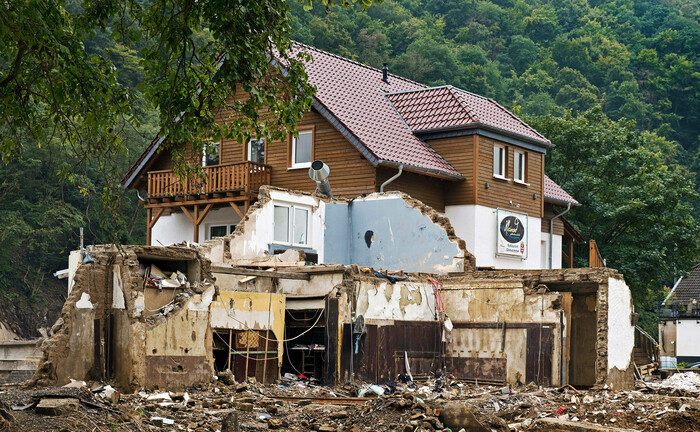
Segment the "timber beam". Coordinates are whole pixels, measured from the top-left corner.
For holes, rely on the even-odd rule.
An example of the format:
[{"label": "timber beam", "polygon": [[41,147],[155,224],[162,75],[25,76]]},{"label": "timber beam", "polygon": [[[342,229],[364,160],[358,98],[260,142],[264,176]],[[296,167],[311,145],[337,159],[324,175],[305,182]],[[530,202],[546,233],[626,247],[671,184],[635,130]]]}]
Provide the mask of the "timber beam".
[{"label": "timber beam", "polygon": [[311,280],[308,273],[300,272],[288,272],[276,271],[260,270],[237,267],[217,266],[211,266],[211,272],[216,273],[237,275],[254,276],[284,279]]}]

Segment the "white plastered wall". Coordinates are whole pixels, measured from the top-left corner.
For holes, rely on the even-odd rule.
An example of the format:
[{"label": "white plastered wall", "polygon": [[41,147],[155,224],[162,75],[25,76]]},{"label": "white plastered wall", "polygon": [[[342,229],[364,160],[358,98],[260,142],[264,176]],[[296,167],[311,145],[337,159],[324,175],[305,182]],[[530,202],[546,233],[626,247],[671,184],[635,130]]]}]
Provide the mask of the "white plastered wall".
[{"label": "white plastered wall", "polygon": [[624,280],[612,278],[608,278],[608,371],[616,368],[621,371],[626,369],[630,366],[634,344],[634,333],[635,329],[631,322],[631,315],[633,311],[631,292]]},{"label": "white plastered wall", "polygon": [[456,235],[466,241],[467,250],[476,257],[476,265],[480,267],[494,267],[500,269],[541,269],[541,219],[536,217],[528,216],[528,232],[527,236],[528,252],[526,260],[515,257],[496,256],[497,229],[496,210],[492,208],[476,205],[461,205],[459,206],[446,206],[445,213],[455,230]]},{"label": "white plastered wall", "polygon": [[552,269],[562,269],[562,236],[554,234],[552,237],[554,247],[550,250],[549,241],[550,238],[549,233],[540,232],[540,245],[544,250],[540,250],[541,261],[540,265],[542,269],[549,269],[549,257],[551,252],[553,252]]},{"label": "white plastered wall", "polygon": [[700,323],[694,319],[682,319],[677,321],[676,328],[676,356],[683,357],[696,357],[700,356]]},{"label": "white plastered wall", "polygon": [[325,203],[313,196],[296,194],[282,191],[273,190],[269,192],[271,200],[248,215],[248,219],[245,224],[245,231],[231,242],[231,253],[232,259],[251,259],[262,256],[267,253],[269,244],[276,244],[273,239],[274,233],[274,207],[275,203],[299,205],[311,208],[310,224],[308,235],[308,244],[303,247],[315,250],[318,254],[319,263],[324,263],[324,251],[323,222],[325,218]]},{"label": "white plastered wall", "polygon": [[[194,229],[192,224],[182,211],[178,211],[166,216],[161,216],[152,229],[152,245],[166,245],[188,241],[192,242]],[[202,242],[208,239],[208,233],[210,225],[226,225],[237,224],[240,220],[238,214],[229,206],[211,210],[206,216],[199,227],[199,240]]]}]

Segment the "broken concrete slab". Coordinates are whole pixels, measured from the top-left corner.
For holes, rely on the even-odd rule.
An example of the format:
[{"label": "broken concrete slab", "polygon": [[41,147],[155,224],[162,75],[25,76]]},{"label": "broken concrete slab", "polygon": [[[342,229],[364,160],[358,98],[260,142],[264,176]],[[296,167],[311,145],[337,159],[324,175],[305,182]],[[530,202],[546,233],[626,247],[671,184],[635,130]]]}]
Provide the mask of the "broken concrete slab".
[{"label": "broken concrete slab", "polygon": [[43,398],[36,407],[37,412],[42,414],[56,416],[64,415],[77,410],[79,405],[79,400],[74,398]]},{"label": "broken concrete slab", "polygon": [[502,419],[486,413],[482,410],[475,410],[465,403],[455,402],[440,404],[438,417],[445,427],[455,430],[463,429],[475,432],[509,432],[508,424]]},{"label": "broken concrete slab", "polygon": [[533,424],[529,430],[535,432],[639,432],[638,430],[632,429],[624,429],[600,425],[599,424],[584,422],[579,422],[550,418],[546,418],[542,419],[539,419]]}]

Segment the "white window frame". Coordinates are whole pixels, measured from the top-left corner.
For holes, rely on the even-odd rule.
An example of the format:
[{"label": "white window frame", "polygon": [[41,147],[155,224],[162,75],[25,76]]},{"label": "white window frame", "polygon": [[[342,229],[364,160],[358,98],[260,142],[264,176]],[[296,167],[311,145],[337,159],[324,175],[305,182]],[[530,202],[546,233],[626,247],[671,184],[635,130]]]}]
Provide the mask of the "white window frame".
[{"label": "white window frame", "polygon": [[309,168],[314,159],[313,152],[313,148],[314,130],[304,130],[298,132],[298,136],[309,134],[311,135],[311,156],[309,162],[296,162],[296,149],[298,137],[292,136],[291,157],[291,168]]},{"label": "white window frame", "polygon": [[514,173],[513,178],[514,182],[522,184],[527,186],[526,180],[527,160],[527,156],[525,152],[516,150],[514,153],[513,161]]},{"label": "white window frame", "polygon": [[[202,161],[202,165],[203,167],[212,166],[216,166],[221,164],[221,149],[220,142],[209,142],[211,143],[206,143],[203,148]],[[208,155],[208,150],[210,146],[216,146],[217,150],[217,164],[208,165],[207,163]]]},{"label": "white window frame", "polygon": [[[267,150],[266,146],[267,142],[265,138],[261,138],[257,139],[249,139],[247,145],[246,160],[258,163],[262,163],[263,164],[265,163],[265,159],[267,155]],[[255,141],[259,141],[261,140],[263,141],[264,155],[263,160],[262,162],[254,161],[251,159],[252,147],[252,142]]]},{"label": "white window frame", "polygon": [[[493,154],[493,176],[496,178],[507,180],[506,173],[507,147],[501,145],[495,144]],[[497,159],[497,154],[499,156]]]},{"label": "white window frame", "polygon": [[[282,245],[302,247],[310,247],[311,223],[312,212],[310,206],[287,203],[279,202],[275,202],[273,205],[273,239],[272,243]],[[281,241],[274,238],[274,207],[283,207],[288,208],[288,214],[290,219],[288,223],[287,241]],[[307,212],[306,228],[306,243],[294,243],[296,229],[295,218],[295,209],[304,210]]]},{"label": "white window frame", "polygon": [[[220,227],[224,226],[227,227],[227,232],[226,236],[232,234],[235,230],[237,224],[217,223],[214,223],[206,225],[206,237],[207,241],[212,239],[211,233],[211,229],[215,227]],[[213,238],[217,238],[219,237],[215,237]]]}]

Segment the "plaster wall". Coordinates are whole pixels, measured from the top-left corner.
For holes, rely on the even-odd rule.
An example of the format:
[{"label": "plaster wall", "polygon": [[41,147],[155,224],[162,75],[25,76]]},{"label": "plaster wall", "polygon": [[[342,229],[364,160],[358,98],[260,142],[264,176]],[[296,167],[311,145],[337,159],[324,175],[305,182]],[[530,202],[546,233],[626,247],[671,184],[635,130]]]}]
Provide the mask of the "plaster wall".
[{"label": "plaster wall", "polygon": [[700,323],[695,319],[682,319],[677,321],[676,328],[676,356],[681,357],[700,357]]},{"label": "plaster wall", "polygon": [[526,259],[496,255],[497,245],[497,222],[495,209],[478,205],[460,205],[458,206],[445,206],[445,213],[455,230],[456,235],[465,240],[468,251],[475,255],[477,267],[492,267],[498,269],[543,269],[541,262],[541,219],[533,216],[528,216],[527,244],[528,251]]},{"label": "plaster wall", "polygon": [[373,194],[367,197],[355,199],[352,203],[350,212],[351,216],[351,262],[363,266],[393,270],[402,270],[414,272],[447,273],[462,270],[462,258],[464,254],[460,249],[457,241],[450,239],[444,227],[437,224],[418,209],[406,201],[401,194]]},{"label": "plaster wall", "polygon": [[621,371],[626,370],[631,364],[634,345],[634,327],[631,321],[631,315],[634,311],[630,289],[623,280],[609,277],[608,284],[608,368],[609,373],[614,367]]},{"label": "plaster wall", "polygon": [[435,305],[430,303],[435,298],[434,289],[430,283],[420,282],[399,282],[392,284],[386,281],[360,281],[356,307],[356,315],[363,315],[366,323],[388,320],[427,321],[435,321]]},{"label": "plaster wall", "polygon": [[[211,303],[211,315],[210,320],[212,329],[255,330],[269,330],[276,340],[284,341],[284,330],[285,296],[277,294],[246,292],[220,291],[218,299]],[[283,343],[278,343],[278,365],[281,366],[283,358]]]},{"label": "plaster wall", "polygon": [[540,245],[541,249],[540,254],[541,255],[540,268],[545,269],[549,269],[549,260],[550,252],[554,252],[552,259],[552,269],[562,269],[562,236],[554,234],[552,237],[553,248],[550,250],[549,242],[550,238],[548,233],[540,232]]},{"label": "plaster wall", "polygon": [[[193,225],[183,212],[179,211],[160,217],[152,229],[152,245],[167,245],[187,241],[192,242],[194,229]],[[209,227],[213,225],[228,225],[240,223],[240,216],[229,206],[224,207],[212,209],[206,216],[199,227],[199,238],[201,243],[208,239],[209,231]]]}]

